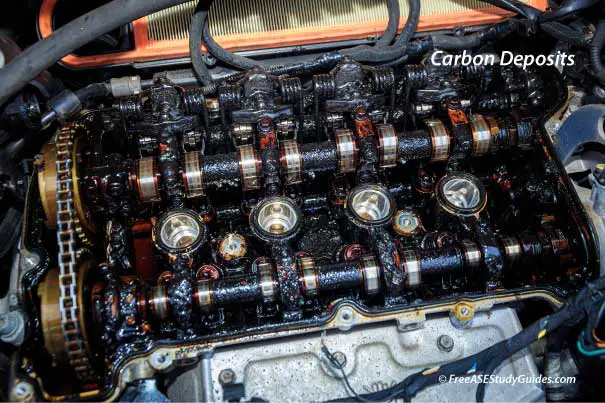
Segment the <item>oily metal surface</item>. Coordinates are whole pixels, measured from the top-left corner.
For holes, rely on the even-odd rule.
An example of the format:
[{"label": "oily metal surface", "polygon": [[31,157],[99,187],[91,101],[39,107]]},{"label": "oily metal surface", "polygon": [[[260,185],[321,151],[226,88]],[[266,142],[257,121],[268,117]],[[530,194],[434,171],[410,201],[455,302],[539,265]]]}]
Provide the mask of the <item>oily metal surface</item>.
[{"label": "oily metal surface", "polygon": [[[512,308],[500,308],[492,311],[477,313],[468,328],[460,329],[453,326],[448,316],[442,316],[427,320],[419,326],[406,326],[392,322],[351,329],[347,331],[318,332],[304,336],[284,338],[216,350],[209,363],[199,363],[211,368],[211,376],[197,368],[177,379],[168,391],[169,398],[176,400],[223,400],[223,389],[218,377],[224,371],[231,371],[235,374],[234,383],[244,385],[246,399],[261,398],[270,401],[310,402],[349,396],[341,379],[340,373],[330,366],[321,351],[322,342],[334,354],[345,362],[344,369],[354,389],[359,393],[374,392],[391,386],[418,371],[471,355],[519,332],[521,327],[515,312]],[[540,384],[532,383],[513,386],[495,383],[487,386],[486,401],[536,401],[544,398]],[[476,385],[444,384],[424,389],[413,401],[474,401]],[[513,376],[538,377],[538,372],[530,352],[524,350],[505,362],[494,374],[502,377]],[[453,346],[449,352],[438,344],[441,337],[453,341]],[[208,380],[203,377],[211,378],[212,388],[203,388]],[[197,387],[184,388],[186,383]]]}]

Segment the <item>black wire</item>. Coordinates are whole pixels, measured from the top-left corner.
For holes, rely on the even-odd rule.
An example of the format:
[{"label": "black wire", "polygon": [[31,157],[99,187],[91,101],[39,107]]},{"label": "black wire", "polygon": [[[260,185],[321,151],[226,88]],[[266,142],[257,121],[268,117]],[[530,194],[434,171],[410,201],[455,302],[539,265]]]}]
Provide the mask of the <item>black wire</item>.
[{"label": "black wire", "polygon": [[203,24],[207,17],[212,0],[199,0],[195,10],[192,16],[189,34],[189,44],[191,60],[194,71],[198,79],[205,86],[209,86],[213,84],[213,79],[203,59],[203,56],[201,48],[202,44],[202,30]]},{"label": "black wire", "polygon": [[440,35],[433,35],[432,38],[435,48],[446,50],[458,50],[474,48],[483,44],[488,41],[508,35],[515,31],[516,28],[519,23],[518,20],[513,19],[509,19],[502,22],[495,24],[471,34],[462,36]]},{"label": "black wire", "polygon": [[[394,397],[409,400],[424,388],[439,383],[439,377],[455,375],[459,376],[490,371],[504,360],[525,348],[534,341],[546,336],[563,326],[573,326],[581,321],[601,303],[605,300],[605,295],[602,291],[605,287],[605,275],[590,283],[575,294],[568,301],[560,310],[533,323],[514,336],[477,353],[459,360],[413,374],[394,386],[381,391],[361,395],[362,398],[374,400],[383,400],[395,392],[398,392]],[[333,401],[346,401],[346,399],[337,399]]]},{"label": "black wire", "polygon": [[547,12],[543,13],[540,19],[541,22],[556,21],[576,14],[581,11],[589,8],[597,4],[603,0],[571,0],[569,1],[564,1],[562,5],[558,8],[552,11]]},{"label": "black wire", "polygon": [[593,333],[605,314],[605,299],[597,310],[596,308],[590,312],[587,317],[587,322],[583,333],[583,345],[589,348],[599,348],[595,346],[596,342]]},{"label": "black wire", "polygon": [[392,67],[405,63],[409,59],[410,55],[406,54],[404,55],[391,61],[383,63],[378,64],[383,67]]},{"label": "black wire", "polygon": [[408,18],[404,27],[401,33],[397,38],[395,42],[395,46],[405,46],[409,42],[416,31],[418,26],[420,11],[420,3],[417,7],[413,1],[409,0],[410,8]]},{"label": "black wire", "polygon": [[331,366],[337,369],[341,372],[341,379],[345,385],[348,393],[351,394],[359,400],[366,402],[372,402],[363,398],[356,392],[349,382],[348,377],[342,365],[336,358],[329,350],[325,345],[322,345],[321,350],[324,354],[328,360]]},{"label": "black wire", "polygon": [[400,35],[395,42],[393,46],[378,48],[365,45],[361,45],[354,48],[342,50],[340,53],[353,59],[359,62],[369,62],[374,63],[387,62],[401,57],[406,54],[409,40],[417,29],[421,8],[420,0],[409,0],[410,4],[410,11],[405,25]]},{"label": "black wire", "polygon": [[595,33],[589,46],[589,53],[592,66],[595,76],[599,82],[603,85],[605,85],[605,66],[603,63],[601,58],[602,52],[605,47],[605,19],[598,22],[596,28]]},{"label": "black wire", "polygon": [[558,40],[572,45],[581,46],[586,46],[590,41],[591,35],[577,30],[565,24],[555,21],[549,22],[541,22],[540,27],[545,33]]},{"label": "black wire", "polygon": [[519,2],[515,0],[479,0],[481,1],[512,12],[519,14],[527,19],[530,24],[531,29],[541,28],[544,32],[558,40],[575,45],[586,45],[590,37],[574,30],[566,25],[556,22],[559,20],[576,14],[580,11],[584,10],[598,3],[603,0],[573,0],[566,2],[556,10],[549,12],[544,12],[531,6]]},{"label": "black wire", "polygon": [[537,23],[542,14],[541,10],[515,0],[479,0],[482,2],[487,3],[506,10],[522,15],[533,23]]},{"label": "black wire", "polygon": [[[483,372],[483,377],[490,377],[493,373],[501,364],[507,357],[501,357],[495,356],[487,365]],[[476,395],[476,402],[481,403],[484,401],[486,388],[489,381],[484,381],[479,383],[477,388]]]},{"label": "black wire", "polygon": [[[192,21],[192,32],[195,24],[196,31],[201,28],[203,41],[207,48],[209,53],[219,60],[236,68],[244,70],[250,70],[259,67],[264,68],[263,63],[247,57],[229,51],[221,47],[214,39],[210,31],[208,14],[207,12],[200,15],[200,17]],[[375,47],[370,47],[378,52],[384,52],[397,46],[401,46],[405,42],[407,42],[416,29],[418,16],[415,13],[414,7],[402,33],[393,46],[387,46],[392,41],[396,34],[399,23],[399,5],[397,0],[388,0],[389,20],[385,33],[377,42]],[[343,54],[350,55],[356,60],[355,54],[362,48],[367,48],[366,44],[345,50],[347,51]],[[418,14],[419,16],[419,4],[420,0],[410,0],[418,3]]]},{"label": "black wire", "polygon": [[345,385],[345,387],[349,393],[359,401],[372,403],[377,402],[388,401],[395,397],[399,391],[394,392],[385,399],[378,401],[365,398],[355,391],[350,382],[342,365],[341,364],[325,345],[322,345],[321,350],[324,354],[332,366],[337,369],[341,372],[341,379]]},{"label": "black wire", "polygon": [[400,17],[400,9],[398,0],[387,0],[388,14],[388,22],[387,27],[383,35],[379,39],[376,43],[377,47],[389,46],[393,40],[397,35],[399,25]]},{"label": "black wire", "polygon": [[109,84],[104,82],[100,83],[94,83],[87,86],[76,91],[75,90],[75,94],[78,98],[82,104],[84,104],[93,98],[97,97],[101,97],[109,95],[111,91]]},{"label": "black wire", "polygon": [[234,67],[245,70],[250,70],[262,65],[261,63],[250,58],[239,55],[222,48],[214,39],[211,34],[209,26],[209,19],[207,14],[202,22],[202,37],[209,53],[219,60]]}]

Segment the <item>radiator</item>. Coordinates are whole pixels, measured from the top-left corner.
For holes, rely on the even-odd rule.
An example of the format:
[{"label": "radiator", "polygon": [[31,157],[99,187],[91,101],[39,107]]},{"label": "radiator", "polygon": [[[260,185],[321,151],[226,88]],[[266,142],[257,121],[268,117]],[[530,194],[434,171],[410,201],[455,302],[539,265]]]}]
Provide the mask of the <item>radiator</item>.
[{"label": "radiator", "polygon": [[[372,40],[383,33],[387,23],[387,13],[386,0],[215,0],[209,14],[211,31],[218,43],[232,51],[252,50],[314,44],[348,40]],[[68,55],[61,61],[66,65],[73,68],[85,68],[182,58],[188,56],[188,33],[190,21],[196,2],[192,1],[144,17],[133,22],[134,46],[132,50],[99,55],[85,56]],[[476,0],[423,0],[418,31],[428,31],[498,22],[512,14]],[[52,33],[53,10],[58,0],[44,0],[38,20],[40,34],[44,38]],[[399,0],[401,12],[400,28],[404,25],[409,11],[408,0]],[[547,0],[522,0],[528,4],[544,11]]]}]

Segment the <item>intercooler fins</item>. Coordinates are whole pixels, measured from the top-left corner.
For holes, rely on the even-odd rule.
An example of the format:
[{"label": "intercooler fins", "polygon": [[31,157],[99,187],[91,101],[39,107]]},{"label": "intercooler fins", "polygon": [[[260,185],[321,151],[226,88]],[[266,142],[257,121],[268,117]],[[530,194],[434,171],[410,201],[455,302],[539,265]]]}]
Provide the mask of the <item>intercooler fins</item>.
[{"label": "intercooler fins", "polygon": [[[211,31],[219,43],[227,49],[238,51],[274,48],[351,40],[370,39],[382,34],[387,24],[387,9],[385,0],[237,0],[216,0],[212,6],[210,14]],[[62,62],[72,68],[94,67],[175,59],[188,56],[188,33],[190,21],[196,0],[149,15],[133,22],[132,26],[134,42],[133,49],[118,52],[87,56],[69,55]],[[507,17],[510,13],[476,0],[423,0],[418,31],[428,31],[492,23]],[[58,0],[44,0],[39,17],[39,30],[42,37],[52,34],[53,11]],[[405,22],[408,12],[408,0],[399,0],[401,12],[401,28]],[[547,0],[521,0],[525,3],[544,10]]]}]

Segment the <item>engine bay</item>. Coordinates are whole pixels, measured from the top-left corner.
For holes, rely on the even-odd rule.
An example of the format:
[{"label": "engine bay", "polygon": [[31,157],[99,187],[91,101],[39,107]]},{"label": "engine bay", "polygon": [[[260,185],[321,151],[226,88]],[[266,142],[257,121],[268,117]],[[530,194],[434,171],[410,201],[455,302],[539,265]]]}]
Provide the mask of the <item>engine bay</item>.
[{"label": "engine bay", "polygon": [[[489,375],[505,360],[501,374],[549,375],[553,368],[536,360],[536,346],[549,331],[545,357],[551,354],[559,326],[576,327],[586,315],[589,329],[598,329],[601,285],[600,186],[605,184],[601,157],[573,173],[561,150],[584,126],[569,127],[574,100],[596,79],[579,75],[588,56],[580,44],[604,34],[572,26],[579,38],[550,23],[545,11],[539,30],[527,16],[535,8],[512,0],[505,9],[520,15],[462,32],[416,32],[421,2],[412,0],[399,37],[399,22],[389,19],[386,33],[373,44],[344,47],[298,59],[263,57],[255,60],[224,49],[207,37],[209,3],[201,1],[191,13],[192,68],[145,65],[137,74],[122,74],[122,67],[102,67],[70,73],[64,66],[52,71],[53,79],[37,79],[52,96],[30,86],[11,99],[2,117],[7,133],[25,130],[29,141],[20,168],[2,168],[16,195],[22,188],[21,211],[14,255],[9,255],[8,305],[15,328],[1,334],[13,344],[8,400],[241,401],[394,400],[470,400],[476,393],[450,384],[419,392],[442,376],[479,371]],[[487,400],[567,400],[541,387],[489,386]],[[86,82],[50,90],[50,82],[63,75],[65,83]],[[574,152],[601,153],[592,139]],[[532,338],[505,348],[506,340],[518,340],[533,331]],[[592,396],[589,388],[574,390],[576,399]],[[399,2],[387,1],[389,13],[399,15]],[[577,377],[585,363],[571,359]],[[578,189],[592,181],[592,197]],[[599,330],[585,333],[599,346]],[[597,91],[584,105],[600,104]],[[203,40],[205,60],[195,58]],[[485,359],[488,348],[499,361]],[[593,1],[591,10],[603,10]]]}]

